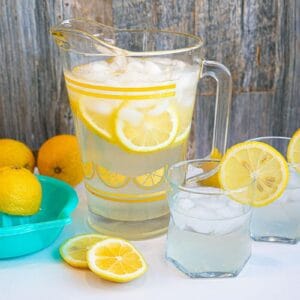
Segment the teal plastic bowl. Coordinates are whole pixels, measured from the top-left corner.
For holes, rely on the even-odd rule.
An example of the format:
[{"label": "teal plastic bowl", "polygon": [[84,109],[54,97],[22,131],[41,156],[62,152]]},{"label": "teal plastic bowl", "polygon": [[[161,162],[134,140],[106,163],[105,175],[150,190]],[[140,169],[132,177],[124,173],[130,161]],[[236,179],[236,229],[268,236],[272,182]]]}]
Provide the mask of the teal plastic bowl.
[{"label": "teal plastic bowl", "polygon": [[71,223],[71,215],[78,203],[78,198],[74,189],[69,185],[59,180],[44,176],[36,175],[42,186],[42,202],[40,210],[37,214],[30,216],[13,216],[0,213],[0,259],[18,257],[39,251],[47,247],[54,242],[61,232],[65,225]]}]

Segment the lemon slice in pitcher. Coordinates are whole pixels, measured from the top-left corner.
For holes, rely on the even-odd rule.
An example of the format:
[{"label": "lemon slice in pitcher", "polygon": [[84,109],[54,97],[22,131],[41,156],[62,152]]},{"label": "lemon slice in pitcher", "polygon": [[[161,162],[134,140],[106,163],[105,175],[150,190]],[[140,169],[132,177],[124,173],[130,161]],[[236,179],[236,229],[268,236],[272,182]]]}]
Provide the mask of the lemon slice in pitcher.
[{"label": "lemon slice in pitcher", "polygon": [[[284,191],[287,185],[289,176],[288,166],[284,157],[276,149],[265,143],[252,141],[236,144],[226,152],[221,162],[219,173],[219,178],[221,186],[225,191],[232,191],[230,197],[239,202],[258,207],[268,205],[280,197]],[[240,190],[239,193],[234,191]]]},{"label": "lemon slice in pitcher", "polygon": [[134,182],[140,187],[144,189],[150,189],[158,185],[163,182],[165,170],[165,167],[163,167],[159,169],[152,172],[141,175],[134,178]]},{"label": "lemon slice in pitcher", "polygon": [[151,152],[163,149],[169,146],[175,138],[178,127],[178,121],[177,114],[174,108],[169,105],[166,108],[163,103],[161,104],[153,104],[149,101],[148,106],[144,101],[140,103],[128,103],[121,107],[116,118],[116,134],[118,139],[123,146],[129,150],[136,152]]},{"label": "lemon slice in pitcher", "polygon": [[[293,164],[300,164],[300,129],[298,129],[293,135],[289,143],[287,151],[287,156],[288,162],[292,163]],[[298,165],[296,168],[298,172],[300,172],[300,168]]]},{"label": "lemon slice in pitcher", "polygon": [[87,179],[92,179],[94,175],[94,166],[93,162],[89,161],[90,162],[83,162],[82,164],[84,176]]},{"label": "lemon slice in pitcher", "polygon": [[109,187],[114,188],[120,188],[124,186],[129,182],[130,178],[129,178],[124,175],[114,172],[111,171],[101,166],[97,166],[96,168],[96,172],[99,178],[103,183]]},{"label": "lemon slice in pitcher", "polygon": [[121,101],[113,100],[104,100],[83,98],[79,101],[78,108],[78,114],[80,118],[84,123],[87,127],[90,130],[101,137],[109,141],[114,141],[114,118],[116,109],[120,106]]}]

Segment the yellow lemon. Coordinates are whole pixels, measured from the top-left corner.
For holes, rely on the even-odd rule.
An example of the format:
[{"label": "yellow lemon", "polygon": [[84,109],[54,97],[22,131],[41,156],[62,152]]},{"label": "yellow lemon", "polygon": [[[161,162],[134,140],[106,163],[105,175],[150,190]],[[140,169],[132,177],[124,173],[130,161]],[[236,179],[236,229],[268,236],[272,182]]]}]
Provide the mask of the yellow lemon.
[{"label": "yellow lemon", "polygon": [[72,135],[59,135],[49,139],[43,144],[39,150],[38,155],[37,164],[40,174],[50,176],[64,181],[74,186],[81,182],[83,178],[83,170],[81,162],[79,146],[76,137]]},{"label": "yellow lemon", "polygon": [[0,167],[7,166],[23,167],[29,169],[27,170],[33,171],[35,165],[35,161],[34,156],[32,152],[24,143],[11,139],[0,139]]},{"label": "yellow lemon", "polygon": [[281,196],[287,185],[289,177],[288,165],[284,157],[276,149],[265,143],[252,141],[239,143],[228,149],[221,161],[219,172],[219,178],[222,188],[230,192],[230,196],[236,201],[258,207],[267,205],[271,203]]},{"label": "yellow lemon", "polygon": [[110,281],[119,282],[128,282],[132,280],[141,276],[147,270],[147,266],[141,254],[135,249],[133,245],[126,241],[121,239],[113,238],[109,238],[97,243],[88,251],[87,258],[89,269],[102,278]]},{"label": "yellow lemon", "polygon": [[41,204],[42,194],[42,190],[41,185],[37,178],[28,170],[24,168],[8,167],[2,167],[0,170],[0,211],[8,214],[15,215],[21,215],[23,216],[32,215],[38,212]]},{"label": "yellow lemon", "polygon": [[81,268],[88,268],[87,257],[87,252],[92,246],[98,242],[103,240],[108,237],[102,235],[96,234],[82,234],[84,235],[79,235],[65,241],[61,246],[59,250],[62,258],[66,262],[70,265],[74,267]]}]

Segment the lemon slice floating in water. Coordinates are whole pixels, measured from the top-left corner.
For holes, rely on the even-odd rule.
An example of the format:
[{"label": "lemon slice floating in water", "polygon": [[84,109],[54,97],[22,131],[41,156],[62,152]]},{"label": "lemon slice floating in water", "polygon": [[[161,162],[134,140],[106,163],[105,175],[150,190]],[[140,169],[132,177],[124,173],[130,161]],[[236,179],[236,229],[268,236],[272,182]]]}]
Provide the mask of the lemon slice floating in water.
[{"label": "lemon slice floating in water", "polygon": [[94,174],[94,166],[93,162],[89,161],[90,162],[84,162],[82,163],[84,176],[86,179],[90,179],[93,178]]},{"label": "lemon slice floating in water", "polygon": [[129,182],[130,178],[129,178],[124,175],[114,172],[111,171],[101,166],[97,166],[96,169],[97,174],[100,180],[107,186],[113,188],[120,188],[124,186]]},{"label": "lemon slice floating in water", "polygon": [[141,175],[134,178],[134,182],[140,187],[144,189],[150,189],[154,187],[159,185],[163,180],[164,179],[165,167],[163,167],[159,169],[152,172]]},{"label": "lemon slice floating in water", "polygon": [[[219,179],[221,187],[227,191],[232,191],[229,196],[236,201],[258,207],[267,205],[271,203],[281,196],[287,186],[289,175],[288,166],[284,157],[276,149],[265,143],[252,141],[236,144],[227,151],[222,159],[219,174]],[[239,190],[241,192],[233,192]]]},{"label": "lemon slice floating in water", "polygon": [[80,100],[78,106],[78,115],[87,127],[90,130],[101,137],[109,141],[114,141],[114,122],[115,112],[120,105],[121,101],[113,100],[104,100],[84,98]]},{"label": "lemon slice floating in water", "polygon": [[174,108],[169,105],[165,108],[163,104],[152,104],[149,100],[149,106],[143,102],[139,103],[127,103],[119,109],[116,119],[116,134],[118,139],[123,146],[129,150],[136,152],[151,152],[163,149],[169,146],[176,137],[178,126],[178,121],[177,114]]}]

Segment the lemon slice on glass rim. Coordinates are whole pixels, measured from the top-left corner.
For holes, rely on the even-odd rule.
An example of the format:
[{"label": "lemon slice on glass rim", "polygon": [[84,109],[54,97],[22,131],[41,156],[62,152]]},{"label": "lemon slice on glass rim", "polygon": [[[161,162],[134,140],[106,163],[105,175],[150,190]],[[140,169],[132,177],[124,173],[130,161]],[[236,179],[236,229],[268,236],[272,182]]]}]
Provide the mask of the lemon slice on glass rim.
[{"label": "lemon slice on glass rim", "polygon": [[144,102],[125,103],[118,111],[116,118],[116,135],[121,145],[130,151],[139,152],[152,152],[166,148],[174,141],[178,128],[178,117],[175,108],[168,104],[166,108],[163,104],[154,104],[150,100],[148,104]]},{"label": "lemon slice on glass rim", "polygon": [[232,199],[244,204],[248,204],[257,207],[268,205],[280,197],[284,191],[288,183],[289,175],[288,165],[284,157],[276,149],[265,143],[253,141],[242,142],[229,148],[221,160],[219,172],[219,181],[222,188],[227,191]]}]

